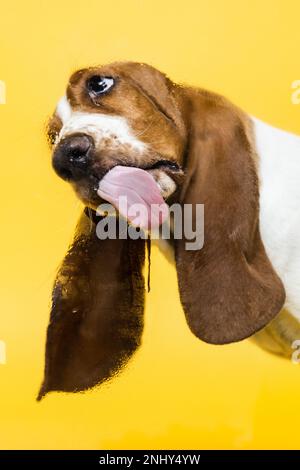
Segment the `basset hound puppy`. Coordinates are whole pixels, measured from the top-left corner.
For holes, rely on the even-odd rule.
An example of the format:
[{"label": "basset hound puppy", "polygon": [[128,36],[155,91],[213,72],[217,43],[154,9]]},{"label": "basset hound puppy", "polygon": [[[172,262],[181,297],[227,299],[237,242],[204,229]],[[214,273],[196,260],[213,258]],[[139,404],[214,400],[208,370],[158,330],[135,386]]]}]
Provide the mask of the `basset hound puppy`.
[{"label": "basset hound puppy", "polygon": [[142,273],[147,239],[116,238],[99,240],[96,233],[97,217],[95,211],[104,198],[99,188],[106,177],[114,172],[121,178],[128,168],[132,169],[134,177],[130,190],[148,191],[153,181],[160,196],[167,204],[204,204],[204,246],[198,250],[186,250],[185,237],[168,242],[174,252],[181,301],[188,325],[193,334],[208,343],[223,344],[238,341],[251,336],[266,349],[281,354],[292,355],[292,341],[300,338],[300,138],[250,117],[223,97],[205,90],[177,85],[156,69],[146,64],[126,62],[80,70],[71,76],[65,95],[60,101],[49,124],[49,136],[53,149],[53,165],[58,175],[70,183],[86,207],[79,222],[73,242],[59,270],[53,292],[51,316],[47,334],[45,376],[39,395],[39,400],[49,391],[82,391],[110,379],[120,371],[140,345],[143,330],[144,280]]}]

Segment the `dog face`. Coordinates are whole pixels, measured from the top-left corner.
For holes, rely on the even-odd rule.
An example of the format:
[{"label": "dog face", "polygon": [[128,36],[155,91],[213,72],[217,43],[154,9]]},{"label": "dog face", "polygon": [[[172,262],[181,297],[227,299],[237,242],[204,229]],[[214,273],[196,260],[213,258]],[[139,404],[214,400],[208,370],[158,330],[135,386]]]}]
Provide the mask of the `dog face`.
[{"label": "dog face", "polygon": [[58,175],[71,183],[80,199],[87,205],[94,208],[98,206],[101,201],[97,193],[99,182],[106,173],[116,165],[133,166],[150,171],[160,187],[163,197],[167,198],[176,190],[186,137],[184,121],[180,109],[180,94],[176,86],[164,75],[148,65],[132,63],[118,63],[105,67],[84,69],[73,74],[70,79],[65,96],[61,99],[49,124],[49,139],[53,146],[53,166]]},{"label": "dog face", "polygon": [[[261,329],[277,315],[285,301],[284,289],[267,256],[259,232],[259,182],[256,166],[256,152],[252,137],[251,123],[245,114],[223,98],[207,91],[175,85],[157,70],[143,64],[123,63],[79,71],[71,77],[65,96],[60,102],[49,126],[49,135],[53,143],[53,165],[58,174],[71,183],[82,200],[92,208],[99,205],[97,190],[102,177],[116,165],[131,166],[152,172],[165,199],[171,195],[182,208],[204,204],[204,247],[192,252],[186,249],[187,235],[173,240],[180,298],[188,325],[198,338],[213,344],[224,344],[244,339]],[[45,375],[39,398],[51,390],[76,391],[85,390],[112,378],[125,366],[142,342],[144,291],[143,267],[145,254],[145,240],[119,237],[99,240],[96,234],[96,221],[88,217],[84,211],[72,244],[61,266],[55,282],[51,314],[47,335]],[[195,226],[196,216],[193,210],[192,221]]]}]

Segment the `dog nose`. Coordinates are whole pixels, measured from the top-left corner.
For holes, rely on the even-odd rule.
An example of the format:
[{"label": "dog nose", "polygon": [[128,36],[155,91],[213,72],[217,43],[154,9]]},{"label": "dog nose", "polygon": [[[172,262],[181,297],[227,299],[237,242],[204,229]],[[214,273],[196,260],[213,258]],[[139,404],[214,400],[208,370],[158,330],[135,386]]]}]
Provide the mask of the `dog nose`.
[{"label": "dog nose", "polygon": [[89,152],[92,146],[92,139],[86,135],[73,135],[65,138],[59,143],[54,153],[52,163],[57,174],[66,181],[74,181],[84,177],[89,161]]}]

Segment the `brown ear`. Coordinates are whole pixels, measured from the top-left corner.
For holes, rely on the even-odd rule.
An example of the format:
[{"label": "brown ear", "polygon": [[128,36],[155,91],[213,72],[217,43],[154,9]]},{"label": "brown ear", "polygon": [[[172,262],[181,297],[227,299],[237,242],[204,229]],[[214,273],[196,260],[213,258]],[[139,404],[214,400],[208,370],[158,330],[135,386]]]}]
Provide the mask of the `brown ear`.
[{"label": "brown ear", "polygon": [[241,340],[253,334],[267,324],[282,308],[285,298],[284,289],[267,256],[259,233],[259,191],[258,180],[255,164],[255,153],[251,141],[251,129],[246,117],[223,98],[206,92],[187,90],[190,139],[186,163],[186,178],[182,191],[181,202],[187,204],[204,204],[204,247],[197,251],[186,251],[186,240],[177,240],[175,250],[181,300],[190,329],[198,337],[209,343],[221,344]]},{"label": "brown ear", "polygon": [[78,225],[75,239],[60,268],[54,287],[52,309],[47,334],[45,376],[39,395],[39,400],[49,391],[64,391],[73,392],[82,391],[113,377],[130,358],[140,344],[143,327],[144,283],[142,272],[144,257],[145,241],[141,239],[135,240],[108,239],[100,240],[96,237],[95,223],[83,214]]}]

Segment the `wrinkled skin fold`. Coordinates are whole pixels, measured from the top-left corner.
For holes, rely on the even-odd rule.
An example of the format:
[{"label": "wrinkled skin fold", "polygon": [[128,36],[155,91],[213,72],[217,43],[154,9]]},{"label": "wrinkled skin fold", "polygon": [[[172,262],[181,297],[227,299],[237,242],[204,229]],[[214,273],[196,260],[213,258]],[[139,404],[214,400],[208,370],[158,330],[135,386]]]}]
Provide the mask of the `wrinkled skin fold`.
[{"label": "wrinkled skin fold", "polygon": [[53,290],[51,315],[47,333],[45,375],[38,399],[50,391],[75,392],[85,390],[112,378],[128,361],[141,343],[143,327],[144,292],[144,281],[142,273],[145,253],[145,241],[141,239],[135,240],[99,240],[96,235],[96,224],[83,213],[77,227],[74,241],[67,254],[58,273]]}]

